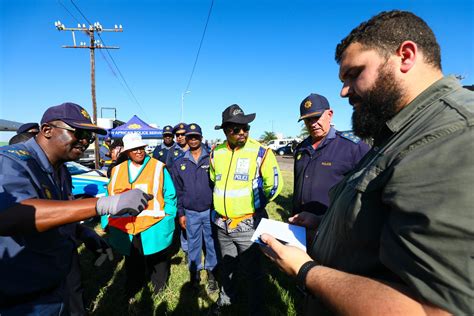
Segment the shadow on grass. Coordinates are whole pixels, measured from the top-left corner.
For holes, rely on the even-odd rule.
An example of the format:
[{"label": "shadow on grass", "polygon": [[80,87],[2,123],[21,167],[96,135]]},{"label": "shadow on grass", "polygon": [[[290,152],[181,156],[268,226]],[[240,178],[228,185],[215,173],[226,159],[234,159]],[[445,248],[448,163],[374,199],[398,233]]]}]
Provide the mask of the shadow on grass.
[{"label": "shadow on grass", "polygon": [[276,204],[276,209],[275,207],[276,212],[280,215],[282,220],[287,223],[289,217],[291,216],[292,202],[293,195],[291,194],[287,197],[281,195],[277,196],[273,202]]},{"label": "shadow on grass", "polygon": [[[193,287],[189,281],[182,285],[180,290],[180,294],[178,303],[174,310],[169,314],[175,316],[188,315],[186,316],[195,315],[206,315],[207,311],[207,308],[202,309],[199,305],[199,299],[206,301],[208,305],[212,304],[212,300],[207,293],[202,283],[198,288]],[[165,310],[160,305],[155,312],[155,315],[161,315],[156,311],[160,310]],[[161,304],[167,304],[165,302]]]}]

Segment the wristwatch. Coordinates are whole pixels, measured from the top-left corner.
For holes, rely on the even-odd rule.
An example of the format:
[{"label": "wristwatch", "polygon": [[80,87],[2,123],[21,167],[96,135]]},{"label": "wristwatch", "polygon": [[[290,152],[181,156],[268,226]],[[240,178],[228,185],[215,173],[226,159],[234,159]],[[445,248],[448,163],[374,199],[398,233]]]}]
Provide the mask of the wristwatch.
[{"label": "wristwatch", "polygon": [[310,260],[303,264],[299,270],[296,277],[296,285],[299,290],[304,294],[308,294],[306,290],[306,277],[309,271],[313,268],[319,264],[312,260]]}]

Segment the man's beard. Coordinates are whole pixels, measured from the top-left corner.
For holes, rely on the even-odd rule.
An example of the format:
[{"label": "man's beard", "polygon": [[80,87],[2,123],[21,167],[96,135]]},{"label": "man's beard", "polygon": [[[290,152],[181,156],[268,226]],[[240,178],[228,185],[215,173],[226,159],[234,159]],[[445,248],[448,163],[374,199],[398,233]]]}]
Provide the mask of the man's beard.
[{"label": "man's beard", "polygon": [[402,90],[394,75],[386,65],[382,65],[379,69],[379,74],[372,88],[363,96],[350,98],[350,103],[358,102],[357,107],[354,107],[352,118],[353,133],[364,139],[371,138],[376,139],[381,136],[387,121],[394,117],[399,110],[399,106],[402,102],[403,94]]}]

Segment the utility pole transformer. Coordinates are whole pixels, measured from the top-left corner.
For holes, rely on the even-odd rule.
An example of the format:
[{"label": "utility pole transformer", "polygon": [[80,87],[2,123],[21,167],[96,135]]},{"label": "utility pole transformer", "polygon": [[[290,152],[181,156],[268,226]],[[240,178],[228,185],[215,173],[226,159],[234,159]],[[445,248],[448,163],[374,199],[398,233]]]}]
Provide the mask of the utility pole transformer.
[{"label": "utility pole transformer", "polygon": [[[93,111],[93,122],[97,125],[97,108],[96,99],[95,76],[95,49],[120,49],[116,46],[104,46],[99,40],[95,40],[95,33],[108,32],[123,32],[122,25],[116,26],[112,29],[104,29],[99,22],[94,23],[94,25],[89,25],[87,28],[85,24],[78,24],[78,27],[69,28],[59,21],[55,21],[55,26],[58,31],[71,31],[73,39],[73,46],[62,45],[63,48],[69,48],[90,49],[91,82],[91,91]],[[77,45],[74,31],[84,32],[90,38],[89,45],[85,42],[81,42]],[[97,134],[96,135],[94,144],[95,152],[95,168],[99,170],[99,146]]]}]

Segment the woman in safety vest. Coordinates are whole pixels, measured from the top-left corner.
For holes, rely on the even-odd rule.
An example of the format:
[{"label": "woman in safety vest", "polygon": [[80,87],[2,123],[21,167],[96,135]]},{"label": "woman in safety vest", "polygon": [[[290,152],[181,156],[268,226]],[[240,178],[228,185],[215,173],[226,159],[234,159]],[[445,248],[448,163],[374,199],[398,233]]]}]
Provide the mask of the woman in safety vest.
[{"label": "woman in safety vest", "polygon": [[148,208],[136,216],[123,216],[119,217],[107,216],[102,216],[102,227],[108,230],[110,237],[109,241],[114,249],[125,256],[126,284],[126,290],[129,298],[133,301],[136,293],[151,279],[156,294],[163,289],[169,276],[170,264],[169,248],[175,227],[176,205],[176,193],[171,177],[163,163],[146,155],[145,150],[146,145],[139,134],[133,133],[123,136],[124,146],[123,150],[128,159],[113,168],[108,186],[108,195],[114,195],[135,188],[139,188],[145,192],[153,195],[153,199],[148,202]]}]

